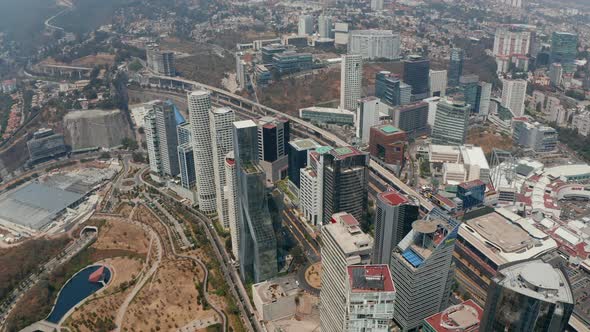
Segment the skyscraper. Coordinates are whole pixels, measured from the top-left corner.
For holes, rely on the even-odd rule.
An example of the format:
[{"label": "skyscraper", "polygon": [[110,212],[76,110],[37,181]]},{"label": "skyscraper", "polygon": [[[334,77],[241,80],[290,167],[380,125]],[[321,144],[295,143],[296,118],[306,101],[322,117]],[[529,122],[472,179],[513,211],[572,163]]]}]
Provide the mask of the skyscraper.
[{"label": "skyscraper", "polygon": [[575,71],[575,66],[574,62],[577,55],[578,35],[573,33],[563,32],[553,32],[551,40],[551,61],[560,63],[563,65],[566,72],[571,72]]},{"label": "skyscraper", "polygon": [[309,15],[302,15],[299,17],[298,28],[298,35],[303,36],[309,36],[309,35],[313,34],[313,17]]},{"label": "skyscraper", "polygon": [[459,84],[459,80],[463,73],[464,57],[465,54],[463,50],[459,48],[451,48],[450,59],[448,75],[448,86],[456,86]]},{"label": "skyscraper", "polygon": [[489,113],[489,109],[491,97],[492,85],[491,83],[480,81],[477,88],[477,96],[476,101],[475,112],[482,116],[487,116]]},{"label": "skyscraper", "polygon": [[483,317],[481,321],[481,331],[502,331],[509,327],[511,331],[537,331],[556,332],[565,330],[573,310],[574,300],[570,284],[565,271],[555,268],[541,260],[535,260],[518,263],[501,269],[493,279],[489,287]]},{"label": "skyscraper", "polygon": [[530,55],[535,56],[536,52],[535,39],[536,41],[536,27],[531,25],[517,24],[502,25],[497,28],[495,33],[493,53],[496,59],[497,67],[497,72],[505,72],[509,71],[511,63],[524,62],[526,68],[528,65],[528,58]]},{"label": "skyscraper", "polygon": [[509,108],[512,113],[515,117],[519,117],[524,115],[525,107],[524,103],[526,98],[527,81],[523,79],[502,79],[502,97],[501,95],[502,106]]},{"label": "skyscraper", "polygon": [[396,290],[391,275],[388,265],[355,265],[347,267],[346,300],[346,321],[345,323],[346,331],[383,332],[387,332],[391,330]]},{"label": "skyscraper", "polygon": [[308,162],[308,152],[321,146],[312,139],[300,139],[298,140],[294,140],[289,142],[288,158],[288,169],[289,179],[298,189],[300,186],[300,171],[307,166]]},{"label": "skyscraper", "polygon": [[290,136],[290,123],[288,119],[284,118],[267,117],[263,117],[257,120],[258,132],[258,153],[260,165],[265,171],[267,182],[273,183],[287,177],[289,144]]},{"label": "skyscraper", "polygon": [[320,36],[320,38],[332,38],[333,34],[332,29],[333,29],[332,24],[332,18],[323,14],[318,17],[318,32]]},{"label": "skyscraper", "polygon": [[179,165],[179,169],[181,180],[181,184],[183,188],[190,189],[195,189],[196,180],[194,158],[194,152],[191,143],[184,143],[186,144],[179,145],[177,149],[178,155]]},{"label": "skyscraper", "polygon": [[341,332],[346,330],[346,310],[345,305],[347,301],[346,297],[347,271],[346,267],[350,265],[363,265],[369,263],[372,245],[372,238],[367,234],[363,233],[357,220],[350,214],[343,212],[328,216],[331,223],[325,225],[321,228],[322,238],[321,256],[322,260],[322,271],[320,299],[320,327],[322,332]]},{"label": "skyscraper", "polygon": [[375,215],[375,236],[372,260],[372,264],[390,264],[391,256],[392,252],[403,238],[411,231],[413,222],[419,219],[419,205],[410,198],[396,191],[381,192],[377,197],[377,205]]},{"label": "skyscraper", "polygon": [[401,241],[392,253],[391,266],[392,277],[397,289],[394,314],[394,320],[404,332],[419,328],[422,324],[424,319],[446,308],[453,279],[451,266],[455,241],[457,234],[458,222],[437,208],[436,208],[424,219],[416,221],[412,224],[412,229]]},{"label": "skyscraper", "polygon": [[232,124],[235,120],[235,116],[234,111],[225,107],[223,108],[215,108],[210,113],[210,123],[212,147],[213,164],[216,194],[216,204],[218,217],[221,224],[225,229],[229,229],[230,223],[228,212],[228,202],[225,191],[226,184],[225,163],[226,157],[229,152],[233,150],[233,143]]},{"label": "skyscraper", "polygon": [[351,146],[349,147],[342,147],[333,149],[322,155],[323,215],[323,220],[324,224],[329,223],[330,219],[333,214],[344,210],[354,216],[357,220],[361,221],[365,219],[367,204],[368,169],[369,155]]},{"label": "skyscraper", "polygon": [[560,86],[562,80],[563,72],[563,66],[559,63],[554,62],[550,66],[549,74],[550,82],[552,85],[557,87]]},{"label": "skyscraper", "polygon": [[361,54],[363,59],[380,59],[380,58],[393,60],[400,58],[400,47],[401,39],[399,34],[395,33],[391,30],[353,30],[349,32],[348,50],[348,54]]},{"label": "skyscraper", "polygon": [[177,151],[178,141],[176,126],[177,126],[173,104],[165,103],[160,101],[153,104],[153,109],[149,111],[144,118],[148,151],[148,155],[150,159],[150,169],[155,172],[161,175],[174,176],[179,173],[179,167]]},{"label": "skyscraper", "polygon": [[443,97],[446,95],[447,83],[447,70],[429,70],[429,91],[430,97],[436,96],[439,97]]},{"label": "skyscraper", "polygon": [[199,209],[206,213],[213,213],[216,209],[216,200],[215,195],[216,191],[212,149],[212,144],[210,126],[209,114],[211,110],[211,105],[210,92],[203,90],[198,90],[188,93],[188,99],[189,117],[192,130],[192,137],[194,153],[196,180],[198,191],[198,201]]},{"label": "skyscraper", "polygon": [[470,107],[461,101],[457,101],[446,98],[442,98],[438,103],[434,123],[432,130],[432,144],[449,145],[460,145],[464,144],[466,138],[469,121]]},{"label": "skyscraper", "polygon": [[334,148],[327,146],[317,147],[314,151],[309,151],[308,166],[305,168],[300,170],[300,185],[299,196],[300,204],[299,206],[300,210],[309,223],[315,226],[323,224],[323,199],[324,171],[323,167],[324,163],[324,155],[329,153]]},{"label": "skyscraper", "polygon": [[240,237],[241,227],[237,213],[239,209],[238,208],[237,177],[234,153],[235,152],[231,151],[226,155],[224,164],[226,180],[225,194],[227,198],[230,235],[232,246],[232,253],[235,259],[239,260]]},{"label": "skyscraper", "polygon": [[400,84],[401,82],[398,75],[393,74],[388,71],[381,71],[376,74],[375,92],[375,96],[385,103],[390,106],[397,106],[401,104],[400,97]]},{"label": "skyscraper", "polygon": [[376,97],[371,96],[359,100],[358,103],[356,118],[356,137],[360,140],[361,144],[367,144],[369,141],[370,128],[374,126],[379,124],[379,119],[381,104],[380,100]]},{"label": "skyscraper", "polygon": [[413,54],[403,61],[403,81],[412,87],[412,99],[416,101],[428,98],[430,61],[427,59]]},{"label": "skyscraper", "polygon": [[356,110],[357,100],[361,98],[362,84],[362,55],[342,55],[341,73],[340,102],[340,107],[352,111]]},{"label": "skyscraper", "polygon": [[277,260],[277,247],[276,238],[267,204],[265,179],[264,170],[259,166],[258,147],[258,126],[251,120],[233,122],[234,157],[235,155],[236,168],[238,212],[237,213],[240,232],[239,239],[239,252],[240,272],[243,280],[257,283],[273,277],[278,273]]}]

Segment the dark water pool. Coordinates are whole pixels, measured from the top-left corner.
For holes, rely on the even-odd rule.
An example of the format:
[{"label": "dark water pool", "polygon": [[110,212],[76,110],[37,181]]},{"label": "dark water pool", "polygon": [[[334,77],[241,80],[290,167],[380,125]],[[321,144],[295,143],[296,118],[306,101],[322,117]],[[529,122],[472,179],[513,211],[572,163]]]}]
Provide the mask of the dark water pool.
[{"label": "dark water pool", "polygon": [[[93,283],[88,281],[89,276],[102,266],[96,265],[85,268],[78,273],[64,285],[58,297],[55,305],[52,311],[46,320],[52,323],[57,324],[69,310],[83,300],[103,287],[102,283]],[[109,269],[105,267],[104,274],[104,280],[106,284],[110,280],[111,274]]]}]

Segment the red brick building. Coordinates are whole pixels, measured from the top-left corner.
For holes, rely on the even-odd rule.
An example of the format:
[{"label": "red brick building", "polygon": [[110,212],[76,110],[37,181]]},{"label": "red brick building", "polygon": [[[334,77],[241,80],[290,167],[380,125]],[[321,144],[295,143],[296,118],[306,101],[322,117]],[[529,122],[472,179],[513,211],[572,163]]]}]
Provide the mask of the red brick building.
[{"label": "red brick building", "polygon": [[397,128],[390,124],[384,124],[382,125],[375,126],[370,129],[369,145],[369,149],[371,156],[375,157],[388,164],[396,165],[403,168],[404,162],[404,157],[405,145],[407,141],[407,135],[405,131]]}]

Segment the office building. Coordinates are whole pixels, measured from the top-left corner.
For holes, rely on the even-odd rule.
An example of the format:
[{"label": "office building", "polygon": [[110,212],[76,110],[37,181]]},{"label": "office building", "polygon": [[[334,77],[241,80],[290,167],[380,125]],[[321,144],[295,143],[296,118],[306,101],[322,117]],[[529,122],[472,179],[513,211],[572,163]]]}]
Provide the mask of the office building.
[{"label": "office building", "polygon": [[393,251],[391,261],[392,276],[397,289],[394,314],[394,320],[402,331],[410,331],[421,327],[424,319],[446,308],[450,293],[453,280],[451,267],[454,247],[459,222],[447,215],[436,207],[423,219],[415,221],[412,225],[412,229],[401,241]]},{"label": "office building", "polygon": [[292,51],[288,51],[280,53],[273,55],[273,68],[277,71],[279,75],[285,75],[295,73],[300,71],[312,69],[313,63],[313,59],[311,53],[299,53]]},{"label": "office building", "polygon": [[239,260],[240,237],[241,227],[237,213],[239,212],[238,203],[238,198],[237,177],[235,157],[233,151],[230,151],[225,157],[224,165],[226,181],[225,194],[227,199],[228,211],[229,226],[231,242],[231,251],[233,256],[236,261]]},{"label": "office building", "polygon": [[476,303],[472,300],[468,300],[450,307],[425,319],[422,329],[423,332],[479,332],[480,322],[483,316],[483,309]]},{"label": "office building", "polygon": [[[483,208],[481,213],[477,213],[475,217],[465,218],[459,229],[454,255],[455,267],[455,277],[461,288],[468,292],[474,301],[481,305],[485,303],[487,294],[491,280],[496,276],[501,269],[519,261],[528,260],[542,256],[557,249],[557,243],[551,237],[532,225],[530,221],[502,208],[496,209]],[[486,214],[484,209],[489,209]]]},{"label": "office building", "polygon": [[550,152],[556,150],[558,142],[558,133],[554,128],[540,124],[539,122],[529,122],[528,118],[515,118],[512,122],[513,141],[519,146],[531,149],[536,152]]},{"label": "office building", "polygon": [[373,60],[378,59],[383,59],[394,60],[400,58],[400,46],[401,40],[399,34],[395,34],[390,30],[353,30],[349,32],[348,50],[348,54],[352,54],[361,55],[363,59]]},{"label": "office building", "polygon": [[254,71],[254,76],[257,86],[262,87],[266,86],[272,82],[272,74],[270,70],[264,65],[259,64],[255,66]]},{"label": "office building", "polygon": [[181,179],[181,183],[182,187],[190,190],[195,189],[196,179],[194,158],[194,154],[192,144],[188,143],[184,143],[186,144],[179,145],[177,149],[179,165],[179,174]]},{"label": "office building", "polygon": [[486,185],[483,181],[478,179],[460,183],[457,187],[457,198],[461,200],[463,209],[466,210],[482,205],[484,201]]},{"label": "office building", "polygon": [[275,277],[278,271],[277,258],[277,244],[270,214],[268,209],[266,187],[264,170],[259,166],[258,127],[254,121],[250,120],[233,122],[234,155],[236,164],[238,223],[240,228],[239,245],[239,251],[240,273],[243,280],[257,283]]},{"label": "office building", "polygon": [[370,258],[373,241],[370,235],[364,233],[361,229],[359,223],[354,216],[345,212],[327,216],[330,222],[321,228],[322,242],[321,252],[322,266],[322,271],[320,299],[320,329],[324,332],[340,332],[346,330],[346,319],[347,311],[345,305],[347,301],[347,285],[348,280],[347,265],[365,265],[370,263]]},{"label": "office building", "polygon": [[407,133],[390,124],[384,124],[382,125],[375,126],[370,129],[369,144],[369,151],[372,157],[376,158],[389,165],[401,169],[404,165],[404,158],[405,147],[408,141]]},{"label": "office building", "polygon": [[557,87],[561,85],[563,73],[563,66],[559,63],[552,63],[550,66],[549,72],[549,76],[550,82],[553,86]]},{"label": "office building", "polygon": [[346,300],[346,314],[345,331],[354,332],[389,332],[392,327],[392,322],[396,290],[391,275],[388,265],[352,265],[347,267]]},{"label": "office building", "polygon": [[470,107],[460,100],[454,100],[446,98],[442,98],[438,103],[434,125],[432,129],[432,143],[442,145],[460,145],[464,144],[467,134],[469,119]]},{"label": "office building", "polygon": [[300,170],[306,168],[308,163],[308,155],[309,151],[312,151],[321,146],[318,143],[311,139],[297,139],[289,142],[288,159],[288,173],[289,179],[298,189],[300,186]]},{"label": "office building", "polygon": [[447,70],[429,70],[429,93],[430,93],[429,97],[437,96],[438,97],[443,97],[446,95],[447,83]]},{"label": "office building", "polygon": [[33,138],[27,142],[27,147],[30,159],[30,163],[35,163],[58,157],[66,154],[67,150],[65,143],[64,136],[61,134],[55,134],[52,129],[46,128],[41,128],[33,134]]},{"label": "office building", "polygon": [[321,14],[318,18],[318,32],[320,36],[320,38],[328,39],[329,38],[333,38],[332,25],[333,25],[331,17]]},{"label": "office building", "polygon": [[527,86],[527,81],[523,79],[502,79],[502,85],[503,83],[501,101],[502,99],[502,106],[509,108],[512,113],[515,117],[519,117],[524,115],[525,109],[526,92]]},{"label": "office building", "polygon": [[329,223],[330,219],[333,214],[344,210],[352,215],[359,221],[365,220],[367,205],[368,168],[369,160],[369,155],[360,151],[353,147],[349,146],[332,149],[327,153],[323,155],[322,167],[323,193],[322,201],[323,207],[323,218],[324,224]]},{"label": "office building", "polygon": [[481,81],[478,84],[477,88],[476,103],[473,111],[481,116],[487,116],[489,113],[490,102],[491,98],[492,85],[493,84]]},{"label": "office building", "polygon": [[274,278],[271,280],[252,285],[252,301],[256,310],[258,319],[268,322],[287,318],[291,317],[297,313],[298,299],[300,295],[297,280],[292,274],[287,276]]},{"label": "office building", "polygon": [[384,0],[371,0],[371,10],[376,11],[378,11],[383,10]]},{"label": "office building", "polygon": [[175,176],[179,174],[178,146],[177,123],[173,105],[169,103],[160,102],[153,103],[153,108],[149,110],[144,118],[144,129],[146,133],[146,140],[150,162],[150,170],[156,174],[168,176]]},{"label": "office building", "polygon": [[340,45],[340,46],[349,44],[348,43],[349,37],[349,27],[348,23],[338,22],[337,21],[334,25],[334,33],[335,45]]},{"label": "office building", "polygon": [[232,124],[235,120],[235,114],[233,110],[226,107],[212,109],[209,116],[211,135],[214,176],[215,180],[216,200],[217,213],[219,222],[225,229],[229,229],[230,223],[228,212],[228,202],[225,191],[227,183],[226,179],[225,166],[226,157],[229,152],[233,150],[233,143]]},{"label": "office building", "polygon": [[175,63],[175,57],[174,52],[170,51],[161,51],[157,44],[151,44],[146,46],[146,56],[148,68],[153,72],[165,76],[176,76]]},{"label": "office building", "polygon": [[463,73],[464,60],[465,54],[463,50],[459,48],[451,48],[450,58],[448,76],[448,86],[455,86],[459,85],[459,80]]},{"label": "office building", "polygon": [[422,101],[426,102],[428,105],[428,113],[427,124],[432,128],[434,125],[435,116],[436,116],[437,105],[441,98],[439,97],[430,97],[432,98],[427,98]]},{"label": "office building", "polygon": [[490,168],[484,152],[482,148],[477,146],[471,145],[463,145],[459,147],[460,153],[460,162],[464,165],[466,172],[466,180],[469,181],[476,180],[480,180],[487,184],[490,182]]},{"label": "office building", "polygon": [[300,170],[300,182],[299,199],[300,203],[299,207],[302,214],[309,223],[315,226],[321,225],[323,212],[323,189],[324,179],[323,175],[324,171],[323,166],[324,155],[330,152],[334,148],[327,146],[323,146],[309,152],[308,157],[308,166],[305,168]]},{"label": "office building", "polygon": [[565,72],[570,73],[574,72],[576,68],[575,63],[577,55],[578,47],[578,35],[574,33],[562,32],[553,32],[551,40],[551,62],[556,63],[554,62],[561,63],[564,68]]},{"label": "office building", "polygon": [[412,90],[412,86],[407,84],[401,81],[400,86],[400,105],[406,105],[411,103],[413,99]]},{"label": "office building", "polygon": [[403,81],[412,87],[412,100],[416,101],[424,99],[429,96],[429,79],[430,61],[427,59],[416,55],[407,57],[409,58],[403,61]]},{"label": "office building", "polygon": [[333,108],[310,106],[312,107],[303,108],[299,110],[299,117],[314,124],[324,124],[347,125],[351,126],[355,124],[355,113],[351,111],[339,108]]},{"label": "office building", "polygon": [[204,90],[196,90],[188,93],[188,104],[189,116],[191,127],[192,144],[194,153],[194,157],[196,178],[196,183],[198,190],[198,205],[200,210],[206,213],[214,213],[216,210],[216,191],[212,147],[212,141],[210,125],[211,100],[209,91]]},{"label": "office building", "polygon": [[298,28],[298,35],[301,36],[308,36],[313,34],[313,17],[310,15],[302,15],[299,17]]},{"label": "office building", "polygon": [[258,148],[259,164],[265,170],[267,184],[272,184],[286,177],[287,176],[289,143],[290,139],[290,123],[288,119],[284,118],[278,118],[265,116],[257,120],[258,130]]},{"label": "office building", "polygon": [[379,124],[380,111],[381,107],[381,101],[376,97],[371,96],[359,100],[358,103],[356,119],[356,135],[359,140],[361,144],[367,144],[369,141],[370,131],[371,127],[375,126]]},{"label": "office building", "polygon": [[270,44],[272,45],[263,46],[261,49],[261,55],[262,63],[265,64],[272,64],[274,56],[278,54],[280,54],[286,51],[287,49],[286,47],[280,44]]},{"label": "office building", "polygon": [[381,101],[390,106],[397,106],[401,105],[400,94],[400,86],[401,82],[398,75],[393,74],[388,71],[381,71],[376,74],[375,87],[375,96],[381,100]]},{"label": "office building", "polygon": [[479,81],[479,77],[476,75],[464,75],[460,77],[460,81],[458,90],[462,93],[464,102],[469,106],[471,112],[476,112],[477,96],[479,85],[478,86]]},{"label": "office building", "polygon": [[376,207],[374,223],[375,228],[374,237],[374,244],[372,258],[372,264],[385,264],[389,265],[391,260],[391,255],[393,251],[404,237],[411,231],[413,222],[419,219],[419,205],[415,200],[400,193],[392,190],[378,194],[376,201]]},{"label": "office building", "polygon": [[305,47],[309,46],[309,40],[310,40],[309,36],[291,35],[284,35],[282,38],[282,43],[287,46],[300,47]]},{"label": "office building", "polygon": [[357,109],[357,100],[361,98],[362,86],[362,55],[342,55],[341,73],[340,104],[341,108],[352,111]]},{"label": "office building", "polygon": [[405,131],[410,137],[415,137],[428,131],[428,123],[427,125],[429,108],[426,102],[421,101],[406,105],[403,105],[392,110],[392,115],[393,125],[400,129]]},{"label": "office building", "polygon": [[544,331],[551,332],[565,331],[574,308],[574,299],[567,274],[564,269],[555,268],[541,260],[524,261],[502,269],[493,279],[489,289],[481,326],[481,331],[491,331],[504,330],[508,327],[515,331]]}]

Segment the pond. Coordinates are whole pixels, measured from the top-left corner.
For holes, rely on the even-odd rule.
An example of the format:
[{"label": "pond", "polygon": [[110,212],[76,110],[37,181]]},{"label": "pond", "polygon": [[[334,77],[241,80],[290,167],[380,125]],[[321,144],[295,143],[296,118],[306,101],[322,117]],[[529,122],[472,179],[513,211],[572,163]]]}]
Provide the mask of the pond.
[{"label": "pond", "polygon": [[[72,277],[62,288],[52,311],[46,320],[49,322],[56,324],[60,321],[67,312],[83,300],[103,287],[103,283],[99,282],[93,282],[89,281],[89,278],[93,272],[95,272],[103,266],[100,265],[94,265],[85,268]],[[107,284],[111,277],[111,273],[109,269],[105,267],[102,280],[104,280],[104,284]]]}]

